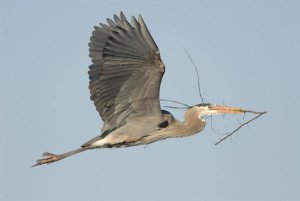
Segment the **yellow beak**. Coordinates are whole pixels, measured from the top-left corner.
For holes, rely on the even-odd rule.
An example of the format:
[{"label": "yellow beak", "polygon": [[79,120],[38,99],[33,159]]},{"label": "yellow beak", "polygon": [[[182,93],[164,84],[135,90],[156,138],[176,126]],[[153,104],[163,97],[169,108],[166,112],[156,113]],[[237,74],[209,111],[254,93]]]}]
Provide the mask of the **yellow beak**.
[{"label": "yellow beak", "polygon": [[247,111],[240,108],[231,107],[218,105],[211,105],[209,109],[212,111],[213,111],[217,112],[214,114],[236,114],[243,113],[247,112]]}]

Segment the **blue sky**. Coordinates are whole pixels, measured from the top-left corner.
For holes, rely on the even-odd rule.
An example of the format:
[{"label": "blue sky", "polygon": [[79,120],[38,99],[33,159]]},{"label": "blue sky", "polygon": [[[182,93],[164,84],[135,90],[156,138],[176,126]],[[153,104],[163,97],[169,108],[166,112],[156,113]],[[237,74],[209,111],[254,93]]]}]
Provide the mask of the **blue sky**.
[{"label": "blue sky", "polygon": [[[300,126],[299,121],[300,95],[299,91],[300,81],[300,5],[299,1],[268,0],[258,1],[221,0],[217,1],[139,1],[135,0],[119,1],[41,1],[37,0],[19,1],[2,1],[0,5],[1,24],[0,29],[0,76],[1,84],[0,109],[0,200],[13,201],[29,201],[126,200],[134,201],[141,200],[207,200],[211,201],[236,200],[254,201],[267,200],[300,200]],[[182,49],[187,49],[199,68],[203,96],[212,103],[223,104],[261,111],[268,111],[268,113],[241,130],[229,140],[217,146],[213,145],[225,132],[233,130],[244,117],[238,116],[214,117],[203,132],[192,137],[166,140],[149,145],[119,149],[106,149],[89,151],[48,166],[34,168],[30,167],[43,151],[61,153],[76,148],[100,132],[102,122],[89,98],[87,70],[90,60],[88,56],[88,41],[94,26],[122,10],[127,17],[141,13],[160,50],[166,69],[161,88],[161,97],[193,104],[201,102],[198,94],[195,70]],[[182,121],[184,110],[170,110],[178,119]]]}]

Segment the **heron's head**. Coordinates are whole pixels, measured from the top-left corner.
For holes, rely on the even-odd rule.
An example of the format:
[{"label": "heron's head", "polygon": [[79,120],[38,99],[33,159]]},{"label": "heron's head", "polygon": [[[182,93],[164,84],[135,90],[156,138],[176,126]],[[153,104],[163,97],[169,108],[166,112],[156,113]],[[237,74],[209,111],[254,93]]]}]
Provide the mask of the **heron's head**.
[{"label": "heron's head", "polygon": [[189,129],[190,133],[195,133],[199,132],[203,130],[206,124],[205,118],[203,117],[207,116],[219,114],[236,114],[248,112],[244,110],[243,109],[225,106],[223,106],[207,103],[201,103],[203,104],[199,104],[189,107],[189,108],[185,113],[185,123]]},{"label": "heron's head", "polygon": [[245,113],[246,111],[242,109],[233,107],[217,105],[208,103],[204,103],[193,106],[197,112],[198,116],[200,119],[204,116],[214,115],[221,114],[234,114]]}]

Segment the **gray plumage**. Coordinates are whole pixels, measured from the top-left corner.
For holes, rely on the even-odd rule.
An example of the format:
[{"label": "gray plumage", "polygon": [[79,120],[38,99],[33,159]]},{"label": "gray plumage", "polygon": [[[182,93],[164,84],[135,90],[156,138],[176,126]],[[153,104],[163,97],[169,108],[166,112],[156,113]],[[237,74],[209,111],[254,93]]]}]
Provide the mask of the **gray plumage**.
[{"label": "gray plumage", "polygon": [[164,66],[160,58],[158,49],[140,15],[138,22],[134,17],[132,18],[133,26],[128,23],[123,13],[121,13],[121,20],[118,16],[114,16],[115,22],[109,19],[106,20],[110,26],[102,24],[102,27],[96,27],[92,34],[91,41],[89,44],[90,50],[90,55],[93,63],[90,67],[89,75],[90,81],[89,87],[91,94],[91,100],[93,100],[97,110],[104,121],[103,132],[117,128],[134,118],[152,115],[155,116],[161,116],[159,97],[159,90],[162,77],[164,73]]},{"label": "gray plumage", "polygon": [[188,107],[185,113],[185,121],[181,122],[175,119],[172,114],[167,111],[161,110],[159,95],[161,81],[165,71],[165,66],[161,60],[159,50],[145,24],[141,16],[131,18],[131,25],[127,20],[121,11],[120,17],[114,14],[114,20],[107,19],[107,24],[100,23],[100,26],[96,26],[90,39],[89,48],[92,63],[89,67],[89,87],[92,100],[103,121],[103,126],[100,135],[86,142],[78,149],[63,154],[57,155],[46,152],[43,158],[38,160],[34,166],[45,164],[49,164],[86,150],[97,148],[122,147],[139,145],[152,143],[156,141],[174,137],[182,137],[192,135],[202,131],[205,126],[205,121],[202,117],[206,115],[229,113],[240,113],[245,112],[238,108],[219,106],[207,103]]},{"label": "gray plumage", "polygon": [[[151,36],[141,16],[139,16],[138,21],[132,16],[132,27],[129,23],[121,11],[121,18],[115,15],[114,18],[115,22],[109,19],[106,20],[109,25],[101,24],[101,27],[96,27],[92,34],[91,41],[89,44],[90,55],[93,63],[90,67],[89,74],[90,82],[89,86],[91,97],[104,123],[102,130],[105,136],[111,131],[123,126],[124,124],[134,122],[136,125],[142,119],[145,121],[157,122],[157,126],[162,120],[162,115],[160,106],[159,95],[160,84],[164,73],[164,66],[160,58],[159,51],[157,46]],[[82,145],[83,147],[87,146],[102,137],[97,137]],[[155,125],[151,125],[143,131],[147,133],[154,129]],[[133,127],[128,129],[135,133]]]}]

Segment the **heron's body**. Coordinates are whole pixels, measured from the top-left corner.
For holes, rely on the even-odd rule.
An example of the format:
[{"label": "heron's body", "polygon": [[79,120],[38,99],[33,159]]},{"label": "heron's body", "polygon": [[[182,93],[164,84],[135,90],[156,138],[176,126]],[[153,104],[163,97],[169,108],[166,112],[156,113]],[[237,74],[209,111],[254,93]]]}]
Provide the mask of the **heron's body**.
[{"label": "heron's body", "polygon": [[204,128],[205,122],[200,118],[196,121],[189,121],[189,116],[199,116],[198,111],[196,107],[191,109],[186,113],[186,117],[187,121],[181,122],[175,119],[170,113],[166,111],[162,111],[164,114],[160,118],[148,117],[144,117],[138,118],[133,120],[133,122],[129,122],[123,126],[107,134],[102,135],[93,139],[81,146],[83,147],[90,146],[91,148],[114,147],[123,147],[139,145],[144,144],[149,144],[159,140],[175,137],[180,137],[187,136],[195,134],[199,132]]},{"label": "heron's body", "polygon": [[[159,125],[163,120],[163,118],[147,117],[139,117],[141,118],[134,119],[126,124],[106,134],[107,133],[105,133],[100,136],[93,139],[82,145],[82,147],[89,146],[97,148],[106,147],[114,147],[129,146],[141,140],[150,134],[158,133],[161,128],[160,129]],[[148,122],[153,122],[153,125],[152,123],[150,124],[146,122]],[[143,128],[142,130],[140,129]]]},{"label": "heron's body", "polygon": [[91,99],[94,103],[104,123],[100,135],[83,144],[79,149],[58,155],[47,153],[44,154],[45,157],[37,161],[34,166],[51,163],[81,152],[91,149],[100,148],[123,147],[152,143],[156,141],[168,138],[189,136],[202,131],[205,126],[205,122],[202,116],[215,114],[230,113],[240,113],[245,111],[240,109],[213,105],[211,104],[201,104],[189,107],[185,114],[185,118],[184,122],[180,122],[173,117],[171,113],[161,110],[160,104],[159,93],[161,81],[165,71],[165,67],[160,57],[159,50],[140,15],[137,21],[133,16],[131,25],[121,11],[120,19],[116,14],[113,20],[107,18],[107,24],[100,24],[101,27],[96,26],[91,38],[89,45],[90,55],[92,62],[90,66],[89,75],[90,80],[89,87],[91,95]]}]

